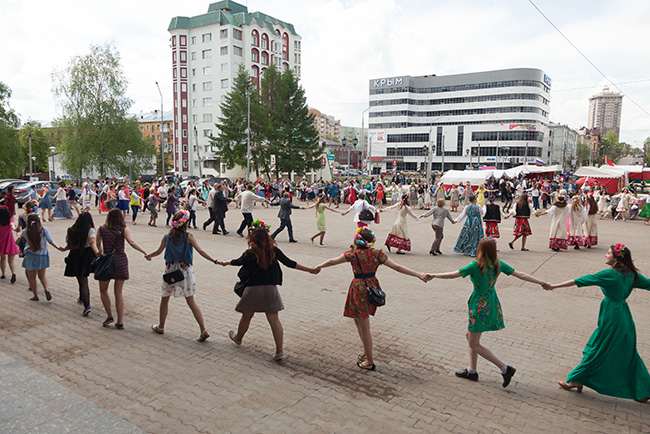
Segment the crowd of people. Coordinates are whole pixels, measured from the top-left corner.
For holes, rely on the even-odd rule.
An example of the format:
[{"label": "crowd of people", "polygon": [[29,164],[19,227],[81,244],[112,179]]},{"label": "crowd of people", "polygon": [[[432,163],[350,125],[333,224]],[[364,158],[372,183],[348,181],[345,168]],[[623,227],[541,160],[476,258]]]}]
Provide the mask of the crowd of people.
[{"label": "crowd of people", "polygon": [[[481,344],[482,332],[504,329],[503,312],[494,286],[501,272],[537,284],[547,290],[571,286],[600,286],[604,294],[598,327],[586,347],[582,361],[559,386],[568,390],[588,387],[605,394],[647,402],[650,396],[650,376],[636,349],[635,327],[626,300],[634,287],[650,290],[650,281],[635,270],[630,249],[620,243],[609,247],[606,257],[607,270],[554,285],[513,268],[498,258],[497,242],[501,218],[515,217],[511,250],[521,237],[524,252],[527,237],[532,235],[530,216],[552,215],[548,247],[556,251],[571,245],[592,247],[598,244],[597,215],[601,215],[600,202],[604,192],[599,187],[578,189],[566,184],[545,191],[548,180],[528,186],[526,179],[493,181],[479,187],[430,185],[412,180],[407,188],[399,178],[391,180],[387,189],[382,180],[313,183],[267,182],[246,183],[188,184],[185,188],[164,182],[114,184],[110,181],[92,185],[86,180],[77,199],[63,183],[57,191],[53,217],[71,218],[71,208],[77,208],[78,219],[67,229],[65,244],[58,246],[43,223],[51,218],[37,215],[44,210],[39,192],[25,204],[23,213],[14,221],[15,209],[0,206],[0,251],[3,280],[8,263],[12,284],[16,282],[15,257],[21,255],[33,301],[39,301],[38,280],[48,301],[53,299],[45,274],[50,265],[48,245],[67,253],[64,276],[76,277],[83,317],[91,313],[89,279],[97,258],[112,257],[113,270],[109,277],[98,281],[100,297],[106,316],[101,325],[124,330],[124,283],[130,278],[125,242],[149,260],[164,253],[164,266],[158,322],[150,327],[155,334],[164,334],[170,297],[184,297],[199,327],[199,343],[210,337],[200,308],[194,298],[197,288],[193,267],[193,251],[216,265],[240,267],[236,291],[241,298],[235,309],[242,314],[237,328],[228,333],[235,345],[241,345],[255,312],[266,313],[276,347],[273,360],[284,360],[283,331],[278,312],[285,309],[278,288],[284,279],[280,265],[317,275],[325,268],[349,261],[353,271],[343,315],[353,319],[364,350],[354,359],[360,369],[373,371],[377,368],[369,319],[376,313],[377,304],[371,304],[370,291],[382,289],[375,272],[382,263],[400,273],[426,281],[470,276],[474,289],[468,303],[468,325],[469,365],[455,375],[473,381],[478,381],[477,361],[479,355],[499,368],[506,388],[517,370]],[[391,260],[381,249],[375,249],[376,236],[371,226],[379,220],[379,214],[394,210],[397,215],[384,244],[400,254],[411,250],[406,217],[418,220],[431,216],[435,238],[429,253],[439,256],[445,220],[463,224],[453,251],[477,258],[465,267],[444,274],[412,270]],[[345,215],[353,211],[356,228],[351,247],[339,255],[312,267],[290,259],[276,244],[275,239],[286,227],[290,242],[296,242],[292,229],[291,210],[314,208],[317,233],[310,239],[322,245],[326,233],[325,210]],[[229,203],[234,201],[243,215],[237,234],[246,239],[246,249],[236,260],[218,260],[201,248],[196,237],[189,229],[197,229],[196,205],[206,206],[211,214],[202,229],[214,223],[212,233],[226,235],[225,218]],[[149,226],[156,226],[157,211],[162,208],[167,212],[167,232],[154,252],[146,252],[134,239],[125,218],[130,211],[133,226],[141,209],[150,211]],[[255,201],[264,206],[279,206],[280,227],[271,234],[267,224],[252,217]],[[93,197],[99,212],[106,212],[105,222],[97,228],[89,211]],[[444,204],[450,199],[452,212],[461,204],[464,210],[454,219]],[[624,190],[619,196],[621,202],[631,203]],[[413,208],[428,209],[418,217]],[[114,303],[108,292],[112,280]],[[500,195],[503,209],[495,201]],[[337,211],[343,203],[349,209]],[[629,217],[625,208],[622,218]]]}]

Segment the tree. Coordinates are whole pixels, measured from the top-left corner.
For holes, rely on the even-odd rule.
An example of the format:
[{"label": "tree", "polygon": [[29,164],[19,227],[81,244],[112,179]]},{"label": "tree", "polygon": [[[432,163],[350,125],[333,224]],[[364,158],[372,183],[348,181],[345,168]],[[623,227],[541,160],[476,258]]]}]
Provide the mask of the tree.
[{"label": "tree", "polygon": [[600,144],[600,156],[604,162],[605,157],[607,157],[613,162],[619,159],[622,155],[623,150],[621,145],[618,140],[617,134],[613,131],[608,131],[605,136],[601,139]]},{"label": "tree", "polygon": [[121,175],[129,172],[129,165],[126,151],[130,149],[133,153],[132,163],[133,173],[140,173],[144,167],[150,168],[154,151],[142,138],[136,119],[127,113],[133,102],[126,96],[127,84],[121,67],[119,53],[109,44],[104,46],[91,45],[89,54],[73,57],[65,70],[53,72],[53,91],[62,109],[63,115],[55,121],[55,125],[60,129],[63,167],[81,177],[83,172],[98,171],[103,177],[108,173]]},{"label": "tree", "polygon": [[590,153],[590,149],[588,145],[584,143],[580,142],[577,147],[577,153],[578,165],[580,166],[584,166],[589,164]]},{"label": "tree", "polygon": [[52,146],[51,141],[51,137],[37,122],[29,121],[22,126],[19,132],[19,136],[22,158],[22,166],[25,172],[29,172],[29,136],[31,133],[32,151],[32,156],[35,157],[32,168],[35,173],[41,172],[46,173],[49,171],[49,158],[50,152],[48,148]]},{"label": "tree", "polygon": [[17,130],[19,126],[19,119],[9,104],[9,100],[11,96],[11,89],[2,82],[0,82],[0,176],[4,177],[15,178],[22,174],[21,156]]}]

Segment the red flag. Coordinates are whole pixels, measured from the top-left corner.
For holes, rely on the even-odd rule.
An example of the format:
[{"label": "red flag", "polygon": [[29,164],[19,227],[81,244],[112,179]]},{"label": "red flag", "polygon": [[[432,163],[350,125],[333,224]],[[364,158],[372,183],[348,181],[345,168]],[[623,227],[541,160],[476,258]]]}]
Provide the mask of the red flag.
[{"label": "red flag", "polygon": [[613,166],[614,166],[614,164],[606,155],[606,159],[605,161],[608,165]]}]

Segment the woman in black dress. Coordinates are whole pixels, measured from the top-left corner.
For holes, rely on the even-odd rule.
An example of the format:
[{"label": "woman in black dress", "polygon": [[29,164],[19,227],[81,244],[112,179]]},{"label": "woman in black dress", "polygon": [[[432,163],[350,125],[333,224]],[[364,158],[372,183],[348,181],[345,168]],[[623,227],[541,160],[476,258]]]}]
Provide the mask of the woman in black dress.
[{"label": "woman in black dress", "polygon": [[[117,322],[114,326],[119,330],[124,329],[123,319],[124,305],[124,301],[122,293],[124,282],[129,279],[128,260],[124,248],[124,242],[125,240],[136,250],[146,256],[146,251],[139,246],[132,238],[128,227],[126,226],[122,211],[117,208],[109,210],[105,224],[100,226],[97,235],[97,244],[99,247],[99,254],[113,252],[115,265],[115,271],[111,280],[115,281],[114,285],[115,301],[117,316]],[[105,327],[114,322],[111,307],[111,301],[108,291],[110,280],[99,282],[101,300],[107,315],[102,325]]]}]

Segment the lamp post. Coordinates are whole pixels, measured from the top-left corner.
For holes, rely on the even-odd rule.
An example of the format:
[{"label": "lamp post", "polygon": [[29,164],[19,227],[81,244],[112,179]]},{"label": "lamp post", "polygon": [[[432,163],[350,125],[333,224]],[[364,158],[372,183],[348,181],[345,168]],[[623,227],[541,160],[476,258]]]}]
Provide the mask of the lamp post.
[{"label": "lamp post", "polygon": [[29,146],[29,161],[30,165],[29,169],[30,175],[30,179],[33,175],[33,167],[32,148],[32,137],[31,132],[28,136]]},{"label": "lamp post", "polygon": [[202,172],[202,162],[200,150],[200,146],[198,140],[198,132],[195,124],[193,128],[194,133],[196,150],[197,150],[197,154],[199,162],[199,178],[203,179]]},{"label": "lamp post", "polygon": [[161,101],[160,123],[161,137],[161,178],[164,179],[165,174],[164,151],[164,142],[165,136],[164,132],[163,113],[163,97],[157,80],[155,83],[158,89],[160,95]]},{"label": "lamp post", "polygon": [[134,182],[132,180],[132,174],[131,165],[132,151],[130,150],[125,151],[127,152],[129,163],[129,176],[130,182]]},{"label": "lamp post", "polygon": [[247,161],[246,176],[247,182],[250,178],[250,162],[251,154],[250,131],[250,101],[251,91],[249,88],[246,93],[247,97]]},{"label": "lamp post", "polygon": [[50,146],[48,149],[50,150],[50,155],[52,163],[51,164],[51,181],[56,181],[55,172],[55,160],[54,160],[56,148],[54,146]]},{"label": "lamp post", "polygon": [[[369,176],[372,174],[372,165],[371,144],[371,140],[368,141],[367,155],[368,161],[367,168]],[[365,149],[365,138],[366,136],[364,130],[365,122],[364,124],[365,118],[365,113],[371,108],[369,107],[362,112],[362,127],[361,131],[362,137],[362,148]]]}]

